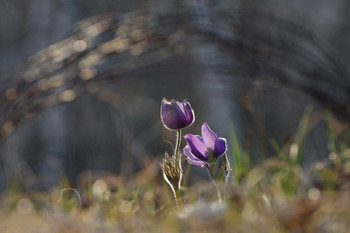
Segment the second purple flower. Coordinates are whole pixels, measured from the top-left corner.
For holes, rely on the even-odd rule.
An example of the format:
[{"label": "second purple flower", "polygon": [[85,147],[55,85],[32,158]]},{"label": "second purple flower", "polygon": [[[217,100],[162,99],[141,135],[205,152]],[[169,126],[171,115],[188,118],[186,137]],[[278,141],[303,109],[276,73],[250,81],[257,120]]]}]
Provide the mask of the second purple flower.
[{"label": "second purple flower", "polygon": [[183,154],[186,155],[188,162],[193,165],[209,167],[210,160],[213,159],[215,160],[225,153],[227,148],[226,143],[226,139],[218,137],[209,127],[207,123],[202,124],[202,136],[190,134],[185,135],[184,138],[186,139],[187,145],[183,150]]}]

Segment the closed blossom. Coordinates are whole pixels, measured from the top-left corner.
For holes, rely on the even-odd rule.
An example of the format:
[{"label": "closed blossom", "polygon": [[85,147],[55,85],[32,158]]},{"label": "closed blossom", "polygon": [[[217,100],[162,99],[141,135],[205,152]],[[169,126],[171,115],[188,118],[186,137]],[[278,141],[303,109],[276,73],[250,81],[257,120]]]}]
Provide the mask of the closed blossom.
[{"label": "closed blossom", "polygon": [[195,116],[194,115],[193,109],[191,107],[190,103],[185,100],[181,101],[183,102],[172,100],[170,101],[165,98],[164,97],[161,103],[161,109],[160,113],[163,124],[167,129],[172,130],[177,130],[185,128],[191,125],[194,121]]}]

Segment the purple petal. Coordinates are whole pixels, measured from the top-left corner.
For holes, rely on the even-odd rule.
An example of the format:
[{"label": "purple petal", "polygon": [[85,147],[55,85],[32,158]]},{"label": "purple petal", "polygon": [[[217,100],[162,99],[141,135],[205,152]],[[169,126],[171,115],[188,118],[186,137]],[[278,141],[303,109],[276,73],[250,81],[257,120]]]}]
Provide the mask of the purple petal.
[{"label": "purple petal", "polygon": [[177,114],[178,114],[176,110],[172,107],[169,105],[165,105],[163,109],[162,110],[162,120],[165,126],[171,129],[177,129],[180,125],[179,118],[178,120]]},{"label": "purple petal", "polygon": [[166,127],[173,130],[183,128],[186,122],[186,118],[184,114],[179,107],[175,102],[176,101],[169,101],[164,98],[162,101],[161,108],[161,118],[164,125]]},{"label": "purple petal", "polygon": [[218,139],[217,135],[210,129],[207,123],[203,123],[202,128],[202,136],[204,140],[204,142],[207,148],[211,148],[214,152],[215,148],[215,144]]},{"label": "purple petal", "polygon": [[188,158],[186,158],[190,164],[198,166],[205,166],[207,162],[200,160],[192,154],[188,147],[189,146],[185,146],[184,150],[183,148],[183,154]]},{"label": "purple petal", "polygon": [[174,114],[177,118],[179,122],[181,128],[186,127],[184,126],[186,123],[186,119],[185,112],[184,112],[182,107],[179,106],[183,105],[177,101],[170,105],[170,106],[176,114]]},{"label": "purple petal", "polygon": [[185,128],[191,125],[194,121],[194,114],[192,109],[189,103],[185,100],[183,101],[185,102],[176,101],[172,100],[170,101],[164,98],[163,99],[161,105],[161,119],[165,127],[171,130],[175,130]]},{"label": "purple petal", "polygon": [[183,149],[183,154],[187,156],[189,159],[193,160],[197,160],[202,161],[200,160],[194,155],[193,155],[188,146],[185,146]]},{"label": "purple petal", "polygon": [[179,107],[181,112],[185,113],[184,104],[183,102],[177,101],[175,102],[178,107]]},{"label": "purple petal", "polygon": [[190,151],[194,156],[201,160],[206,160],[207,158],[207,149],[202,138],[199,136],[191,134],[188,134],[183,137],[185,138]]},{"label": "purple petal", "polygon": [[222,138],[218,138],[216,141],[214,149],[214,156],[217,157],[218,157],[226,152],[227,148],[226,143],[226,139]]},{"label": "purple petal", "polygon": [[205,166],[206,168],[208,165],[208,163],[200,160],[193,160],[188,157],[187,156],[187,160],[190,164],[203,167]]},{"label": "purple petal", "polygon": [[183,105],[184,113],[186,118],[186,122],[187,126],[191,125],[194,121],[194,112],[192,108],[191,107],[190,103],[185,100],[183,101]]}]

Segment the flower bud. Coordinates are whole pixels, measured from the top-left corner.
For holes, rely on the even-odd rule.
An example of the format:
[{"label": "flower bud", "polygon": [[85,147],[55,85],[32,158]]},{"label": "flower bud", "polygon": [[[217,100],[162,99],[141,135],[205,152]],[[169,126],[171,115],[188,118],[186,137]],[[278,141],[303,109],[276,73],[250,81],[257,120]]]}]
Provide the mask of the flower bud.
[{"label": "flower bud", "polygon": [[165,152],[165,157],[160,164],[161,168],[163,172],[163,176],[166,182],[170,185],[173,190],[178,190],[181,184],[182,178],[182,170],[177,161],[176,160],[175,156],[169,156],[167,152]]},{"label": "flower bud", "polygon": [[193,109],[191,107],[190,103],[185,100],[182,102],[173,100],[169,101],[166,99],[164,97],[161,103],[161,109],[160,113],[163,124],[167,129],[172,130],[177,130],[188,127],[189,126],[194,122],[194,118],[195,118]]}]

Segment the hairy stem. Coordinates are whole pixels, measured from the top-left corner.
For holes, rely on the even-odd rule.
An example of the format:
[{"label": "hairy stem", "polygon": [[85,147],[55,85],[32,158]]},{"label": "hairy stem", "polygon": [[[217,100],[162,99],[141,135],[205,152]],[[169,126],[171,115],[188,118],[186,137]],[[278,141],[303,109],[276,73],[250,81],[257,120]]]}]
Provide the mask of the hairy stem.
[{"label": "hairy stem", "polygon": [[181,141],[181,130],[177,130],[177,134],[175,148],[174,154],[177,162],[180,163],[181,161],[181,155],[180,157],[179,152]]},{"label": "hairy stem", "polygon": [[215,187],[216,187],[217,191],[218,200],[221,205],[222,201],[221,192],[222,190],[220,189],[224,189],[225,184],[224,186],[224,184],[222,185],[221,181],[218,181],[218,182],[213,178],[215,177],[212,173],[212,171],[208,168],[210,167],[207,167],[208,169],[209,176]]},{"label": "hairy stem", "polygon": [[180,189],[174,191],[177,207],[179,211],[181,206],[182,201],[181,200],[181,196]]},{"label": "hairy stem", "polygon": [[174,152],[175,154],[176,164],[178,167],[180,171],[180,177],[178,185],[178,189],[176,191],[176,196],[181,203],[181,192],[182,174],[181,156],[181,152],[180,154],[179,151],[181,143],[181,130],[177,130],[177,135],[176,139],[175,152]]},{"label": "hairy stem", "polygon": [[168,185],[169,185],[174,196],[175,201],[177,206],[178,212],[180,209],[181,197],[179,192],[177,189],[176,191],[174,187],[171,183],[164,172],[163,171],[163,175],[164,179]]},{"label": "hairy stem", "polygon": [[217,190],[217,194],[219,203],[222,204],[222,200],[220,187],[219,186],[215,181],[213,178],[212,180]]}]

